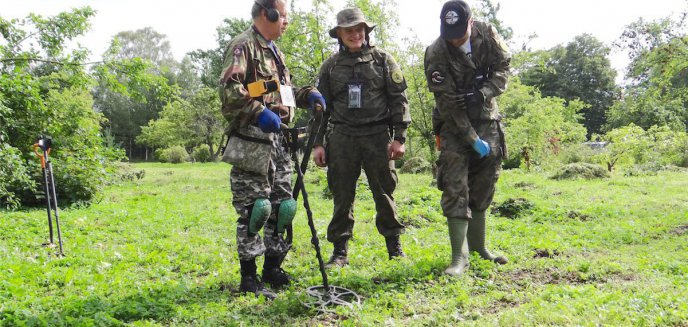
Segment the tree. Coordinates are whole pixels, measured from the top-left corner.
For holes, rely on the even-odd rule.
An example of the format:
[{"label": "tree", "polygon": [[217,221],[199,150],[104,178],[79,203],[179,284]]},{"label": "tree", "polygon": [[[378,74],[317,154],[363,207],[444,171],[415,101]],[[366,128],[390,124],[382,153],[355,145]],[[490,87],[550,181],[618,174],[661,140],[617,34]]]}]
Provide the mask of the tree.
[{"label": "tree", "polygon": [[[125,62],[139,67],[139,75],[133,78],[124,71],[116,73],[108,78],[116,79],[115,84],[127,85],[125,93],[122,89],[113,88],[110,79],[101,78],[98,85],[94,91],[95,103],[96,108],[105,115],[108,120],[106,127],[112,134],[117,142],[123,146],[129,158],[148,159],[148,149],[136,146],[135,140],[141,131],[141,126],[145,126],[151,119],[156,119],[159,113],[169,100],[168,98],[172,91],[170,87],[174,84],[176,77],[175,72],[177,64],[172,60],[169,43],[164,35],[158,33],[149,28],[145,28],[134,31],[123,31],[116,35],[105,57],[108,62]],[[108,66],[106,61],[102,66]]]},{"label": "tree", "polygon": [[58,196],[62,204],[78,201],[88,201],[94,198],[107,180],[107,165],[110,160],[119,159],[119,153],[104,146],[99,127],[104,117],[92,109],[92,98],[88,90],[94,79],[84,69],[87,51],[80,48],[67,52],[65,46],[69,41],[85,32],[89,27],[89,19],[95,14],[91,8],[87,7],[61,13],[50,18],[32,14],[24,19],[7,20],[0,18],[0,34],[4,40],[0,44],[0,159],[3,163],[0,167],[0,205],[13,208],[19,205],[40,202],[42,194],[37,185],[41,184],[39,163],[31,147],[41,135],[53,137],[53,147],[50,155],[55,168],[54,175]]},{"label": "tree", "polygon": [[499,97],[499,104],[505,117],[504,121],[507,144],[510,158],[519,158],[524,161],[527,169],[533,164],[542,164],[549,158],[557,155],[563,147],[582,142],[585,138],[585,128],[578,122],[581,118],[579,113],[587,105],[577,100],[568,101],[555,97],[543,97],[536,88],[522,84],[518,77],[512,77],[509,87],[506,92]]},{"label": "tree", "polygon": [[204,87],[188,99],[178,97],[166,105],[161,114],[160,119],[152,120],[142,128],[142,132],[137,138],[137,142],[153,148],[170,148],[174,146],[183,146],[190,149],[202,144],[206,144],[214,158],[218,155],[218,150],[226,124],[225,120],[221,114],[219,100],[216,89]]},{"label": "tree", "polygon": [[615,129],[632,123],[644,129],[648,129],[654,125],[667,126],[676,131],[686,131],[688,127],[688,66],[684,63],[688,62],[688,34],[686,34],[686,19],[688,12],[684,12],[682,18],[677,21],[667,18],[652,22],[645,22],[641,19],[627,27],[617,45],[628,50],[631,61],[625,77],[631,82],[625,87],[623,100],[610,109],[607,129]]},{"label": "tree", "polygon": [[540,54],[544,57],[544,65],[527,68],[520,73],[524,84],[535,86],[539,89],[543,96],[556,96],[569,101],[578,99],[590,105],[587,109],[583,110],[584,124],[588,131],[588,137],[594,133],[599,133],[606,120],[605,112],[611,107],[618,92],[615,82],[616,72],[612,69],[608,57],[610,49],[588,33],[578,36],[564,47],[558,46]]}]

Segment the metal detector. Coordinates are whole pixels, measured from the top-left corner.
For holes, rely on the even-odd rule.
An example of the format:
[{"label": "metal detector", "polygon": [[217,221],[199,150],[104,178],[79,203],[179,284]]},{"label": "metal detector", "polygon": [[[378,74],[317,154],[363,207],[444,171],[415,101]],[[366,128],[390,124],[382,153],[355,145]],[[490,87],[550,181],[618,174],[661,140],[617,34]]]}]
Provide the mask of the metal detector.
[{"label": "metal detector", "polygon": [[[45,189],[46,207],[48,219],[49,233],[49,243],[45,243],[42,245],[49,247],[54,247],[52,215],[54,209],[54,213],[55,223],[57,231],[59,251],[58,256],[64,256],[63,250],[63,246],[59,221],[56,191],[51,162],[49,158],[49,154],[51,150],[52,142],[51,138],[43,136],[40,136],[36,144],[33,145],[34,151],[40,159],[44,183]],[[38,151],[39,148],[41,152]]]},{"label": "metal detector", "polygon": [[317,133],[323,118],[323,114],[322,109],[318,108],[315,111],[315,116],[311,123],[308,140],[301,165],[299,164],[297,150],[299,129],[283,129],[292,152],[292,157],[297,174],[296,183],[293,192],[293,198],[297,199],[300,191],[303,195],[303,204],[306,211],[311,234],[311,242],[315,249],[321,275],[323,281],[323,285],[312,286],[306,289],[305,293],[308,295],[308,299],[302,302],[306,307],[314,309],[321,312],[332,312],[331,306],[345,306],[352,307],[356,304],[360,304],[360,297],[354,292],[345,288],[329,285],[320,248],[319,241],[308,199],[308,195],[305,188],[304,173],[307,168],[311,150]]}]

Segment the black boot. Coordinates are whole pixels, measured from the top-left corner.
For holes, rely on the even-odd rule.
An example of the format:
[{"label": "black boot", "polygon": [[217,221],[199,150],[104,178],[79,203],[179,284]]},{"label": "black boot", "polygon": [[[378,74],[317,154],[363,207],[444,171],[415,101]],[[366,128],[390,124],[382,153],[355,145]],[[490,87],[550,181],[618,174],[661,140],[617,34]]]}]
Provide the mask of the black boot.
[{"label": "black boot", "polygon": [[343,239],[333,243],[334,246],[333,253],[328,262],[326,263],[325,268],[328,269],[332,268],[336,266],[342,267],[348,264],[348,260],[347,256],[348,250],[348,239]]},{"label": "black boot", "polygon": [[262,295],[266,298],[271,300],[276,298],[276,294],[265,287],[256,273],[256,267],[255,258],[250,260],[240,260],[241,270],[241,281],[239,291],[243,293],[254,293],[256,297]]},{"label": "black boot", "polygon": [[404,257],[406,256],[402,249],[402,247],[400,241],[400,237],[399,235],[395,235],[393,236],[385,237],[386,245],[390,260],[394,258],[395,257]]},{"label": "black boot", "polygon": [[292,278],[289,274],[280,267],[280,257],[276,256],[267,256],[266,254],[265,258],[263,270],[263,281],[270,284],[274,288],[278,289],[290,285]]}]

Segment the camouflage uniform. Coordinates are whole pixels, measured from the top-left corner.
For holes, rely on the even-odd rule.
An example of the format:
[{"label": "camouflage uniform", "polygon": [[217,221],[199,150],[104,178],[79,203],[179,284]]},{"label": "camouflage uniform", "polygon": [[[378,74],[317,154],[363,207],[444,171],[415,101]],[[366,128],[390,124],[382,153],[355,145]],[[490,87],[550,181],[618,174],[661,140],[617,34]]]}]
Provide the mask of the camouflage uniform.
[{"label": "camouflage uniform", "polygon": [[[404,232],[404,226],[399,222],[395,204],[392,196],[397,184],[397,177],[393,162],[388,158],[388,147],[392,141],[391,128],[395,139],[405,140],[407,127],[411,120],[405,92],[406,84],[400,68],[391,55],[374,47],[365,46],[360,52],[352,52],[342,49],[324,62],[320,69],[318,89],[322,92],[329,108],[328,135],[325,147],[328,166],[327,178],[334,200],[334,213],[328,228],[327,239],[334,243],[347,240],[351,237],[354,223],[353,208],[357,180],[361,172],[361,167],[365,170],[377,209],[376,224],[379,233],[386,237],[397,236]],[[349,86],[352,82],[361,85],[362,99],[360,108],[349,108]],[[316,141],[316,145],[323,145],[323,134]]]},{"label": "camouflage uniform", "polygon": [[[474,21],[470,41],[472,48],[472,57],[447,43],[443,38],[439,38],[426,49],[425,60],[425,71],[429,89],[435,94],[436,106],[433,112],[433,125],[441,137],[440,144],[441,153],[437,165],[437,178],[438,188],[443,191],[441,205],[445,216],[454,218],[471,219],[471,210],[484,211],[492,202],[494,190],[501,168],[501,161],[506,151],[496,99],[506,88],[510,59],[509,51],[494,27],[482,22]],[[455,99],[474,87],[478,74],[485,74],[486,79],[479,89],[486,98],[482,108],[457,109]],[[481,159],[471,146],[479,138],[487,142],[492,150],[487,157]]]},{"label": "camouflage uniform", "polygon": [[[237,227],[237,248],[240,260],[249,260],[261,255],[284,256],[289,249],[282,234],[275,233],[276,228],[278,207],[281,202],[292,198],[292,162],[283,136],[279,134],[274,137],[268,173],[264,175],[233,167],[230,176],[230,182],[233,195],[233,205],[239,216]],[[289,71],[284,65],[284,56],[274,43],[266,41],[257,31],[254,26],[234,38],[225,50],[223,68],[220,83],[220,92],[223,116],[231,123],[228,131],[230,135],[250,125],[255,125],[256,118],[263,105],[276,111],[278,106],[282,103],[279,92],[268,93],[259,98],[251,98],[248,93],[247,86],[251,82],[276,78],[284,85],[291,85]],[[248,231],[248,223],[252,208],[256,200],[262,198],[270,199],[273,209],[271,215],[265,226],[263,239],[257,234],[251,235]],[[308,107],[307,95],[313,88],[307,87],[296,90],[295,95],[297,106]],[[289,108],[289,114],[282,112],[283,122],[289,123],[293,117],[293,108]]]}]

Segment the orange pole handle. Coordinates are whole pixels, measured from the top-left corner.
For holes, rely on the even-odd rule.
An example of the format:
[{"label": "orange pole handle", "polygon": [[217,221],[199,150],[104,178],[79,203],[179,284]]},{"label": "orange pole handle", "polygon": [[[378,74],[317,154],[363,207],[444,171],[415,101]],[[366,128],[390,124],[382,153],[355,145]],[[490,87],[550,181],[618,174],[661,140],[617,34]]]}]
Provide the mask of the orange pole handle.
[{"label": "orange pole handle", "polygon": [[[39,158],[40,156],[41,162],[41,166],[44,170],[46,167],[46,162],[45,155],[41,154],[37,149],[40,147],[37,143],[33,145],[34,149],[34,151]],[[51,149],[47,149],[47,154],[49,154]]]}]

